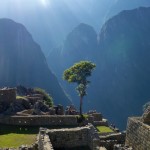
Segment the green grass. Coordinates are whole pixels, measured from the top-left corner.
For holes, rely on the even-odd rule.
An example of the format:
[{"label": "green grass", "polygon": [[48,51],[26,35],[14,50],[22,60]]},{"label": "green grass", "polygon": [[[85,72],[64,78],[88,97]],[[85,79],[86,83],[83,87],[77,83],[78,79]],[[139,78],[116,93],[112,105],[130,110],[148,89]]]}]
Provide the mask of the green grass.
[{"label": "green grass", "polygon": [[20,134],[14,133],[10,133],[8,134],[0,135],[0,147],[3,148],[12,147],[16,148],[22,145],[32,145],[30,144],[35,143],[36,139],[36,134]]},{"label": "green grass", "polygon": [[88,114],[83,114],[84,118],[86,119],[90,116]]},{"label": "green grass", "polygon": [[16,98],[17,99],[26,99],[26,97],[25,96],[21,96],[17,95]]},{"label": "green grass", "polygon": [[0,146],[1,148],[12,147],[16,148],[22,145],[32,145],[30,144],[35,143],[37,134],[38,134],[39,128],[37,127],[24,127],[10,126],[6,126],[0,125]]},{"label": "green grass", "polygon": [[[85,119],[86,119],[90,116],[88,114],[82,114]],[[78,115],[76,115],[77,118],[78,116],[78,118],[82,116]]]},{"label": "green grass", "polygon": [[108,127],[104,126],[96,126],[97,130],[101,133],[112,133],[114,131]]}]

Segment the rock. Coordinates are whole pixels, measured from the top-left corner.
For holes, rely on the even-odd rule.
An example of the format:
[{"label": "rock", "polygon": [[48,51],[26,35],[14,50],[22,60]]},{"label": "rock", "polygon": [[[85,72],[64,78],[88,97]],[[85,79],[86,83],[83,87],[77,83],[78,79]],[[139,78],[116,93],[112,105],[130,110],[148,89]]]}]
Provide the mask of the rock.
[{"label": "rock", "polygon": [[45,104],[44,103],[43,101],[39,101],[35,103],[34,108],[35,109],[39,109],[44,112],[48,112],[49,110],[49,106]]},{"label": "rock", "polygon": [[145,111],[142,117],[142,121],[147,124],[150,125],[150,106],[148,106],[148,107]]}]

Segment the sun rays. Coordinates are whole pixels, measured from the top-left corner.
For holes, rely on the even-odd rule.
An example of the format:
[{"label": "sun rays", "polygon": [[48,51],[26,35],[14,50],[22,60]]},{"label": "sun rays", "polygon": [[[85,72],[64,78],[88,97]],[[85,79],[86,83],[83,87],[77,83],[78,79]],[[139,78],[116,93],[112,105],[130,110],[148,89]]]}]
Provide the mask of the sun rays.
[{"label": "sun rays", "polygon": [[41,5],[43,5],[45,7],[49,6],[51,1],[52,0],[40,0]]}]

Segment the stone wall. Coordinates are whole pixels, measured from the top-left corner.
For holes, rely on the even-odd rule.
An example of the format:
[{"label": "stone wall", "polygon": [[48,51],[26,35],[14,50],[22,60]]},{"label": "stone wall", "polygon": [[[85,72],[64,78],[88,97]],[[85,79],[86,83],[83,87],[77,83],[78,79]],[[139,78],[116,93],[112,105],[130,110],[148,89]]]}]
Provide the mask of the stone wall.
[{"label": "stone wall", "polygon": [[114,146],[113,150],[133,150],[131,147],[125,146],[121,144],[118,144],[114,145]]},{"label": "stone wall", "polygon": [[54,150],[48,135],[46,133],[46,129],[42,128],[41,127],[38,135],[38,149],[41,150]]},{"label": "stone wall", "polygon": [[46,115],[42,116],[38,115],[33,115],[35,116],[8,116],[10,117],[6,116],[1,116],[0,119],[0,124],[12,125],[27,126],[76,126],[78,125],[76,116],[71,116],[70,114],[70,116],[54,115]]},{"label": "stone wall", "polygon": [[126,145],[130,146],[135,150],[150,150],[150,126],[145,124],[142,121],[141,123],[141,119],[136,117],[131,117],[133,118],[128,118],[127,128],[126,137]]},{"label": "stone wall", "polygon": [[94,121],[102,121],[102,114],[100,113],[92,113],[93,118],[94,116]]},{"label": "stone wall", "polygon": [[47,131],[48,134],[50,138],[54,148],[69,148],[74,147],[85,146],[89,145],[87,144],[88,138],[88,129],[87,127],[83,127],[83,128],[78,127],[76,128],[60,129],[55,129]]},{"label": "stone wall", "polygon": [[7,89],[1,89],[0,92],[0,102],[4,102],[8,104],[9,104],[15,101],[16,99],[16,89],[14,88],[7,88],[9,89],[5,88]]},{"label": "stone wall", "polygon": [[54,148],[72,148],[84,146],[90,146],[88,147],[92,150],[96,150],[99,145],[99,141],[100,141],[99,137],[97,133],[92,125],[87,125],[89,126],[73,128],[55,129],[47,130],[46,133],[47,134],[49,135],[50,141],[51,141]]}]

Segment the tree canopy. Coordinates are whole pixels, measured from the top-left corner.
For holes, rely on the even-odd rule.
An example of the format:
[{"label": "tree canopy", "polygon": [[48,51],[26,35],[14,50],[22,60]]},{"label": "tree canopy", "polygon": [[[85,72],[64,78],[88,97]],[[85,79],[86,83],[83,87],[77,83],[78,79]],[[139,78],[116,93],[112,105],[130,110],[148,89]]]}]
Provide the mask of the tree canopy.
[{"label": "tree canopy", "polygon": [[69,82],[76,82],[77,84],[84,83],[86,80],[87,82],[87,77],[91,76],[92,69],[93,71],[96,66],[95,64],[89,61],[80,61],[79,63],[75,63],[73,66],[68,69],[64,71],[64,75],[63,78]]},{"label": "tree canopy", "polygon": [[87,85],[91,82],[87,80],[87,77],[90,77],[92,73],[92,72],[95,68],[97,66],[93,63],[89,61],[81,61],[77,63],[76,63],[71,67],[69,69],[65,70],[63,75],[63,79],[66,80],[71,83],[77,83],[77,86],[76,90],[78,91],[80,98],[80,114],[82,114],[82,98],[87,94],[86,91]]}]

